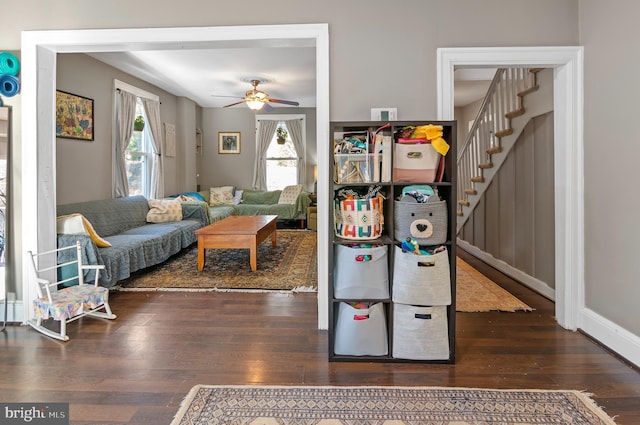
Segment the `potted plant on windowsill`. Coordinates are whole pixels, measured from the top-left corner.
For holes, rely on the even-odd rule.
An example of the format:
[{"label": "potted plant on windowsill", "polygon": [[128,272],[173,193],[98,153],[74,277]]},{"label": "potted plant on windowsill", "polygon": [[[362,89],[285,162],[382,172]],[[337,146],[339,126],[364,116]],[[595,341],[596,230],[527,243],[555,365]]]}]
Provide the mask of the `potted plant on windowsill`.
[{"label": "potted plant on windowsill", "polygon": [[282,145],[285,144],[288,134],[288,133],[284,128],[280,127],[278,127],[276,133],[277,139],[277,143]]},{"label": "potted plant on windowsill", "polygon": [[138,115],[135,120],[134,123],[134,131],[141,131],[144,129],[145,123],[145,122],[142,116],[140,115]]}]

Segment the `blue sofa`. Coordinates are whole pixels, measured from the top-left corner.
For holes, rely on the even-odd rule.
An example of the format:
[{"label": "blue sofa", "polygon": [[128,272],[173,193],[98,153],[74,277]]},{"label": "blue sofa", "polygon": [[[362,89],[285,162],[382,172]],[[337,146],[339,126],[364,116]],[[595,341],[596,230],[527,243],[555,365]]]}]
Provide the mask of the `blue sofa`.
[{"label": "blue sofa", "polygon": [[[98,247],[89,236],[58,234],[58,247],[75,244],[77,239],[81,241],[83,250],[83,260],[89,264],[105,264],[105,269],[100,275],[99,285],[112,288],[118,281],[128,278],[134,272],[163,262],[173,255],[197,241],[194,231],[208,224],[208,211],[200,205],[182,204],[183,220],[160,223],[148,223],[145,219],[150,208],[146,198],[142,196],[131,197],[85,202],[57,206],[57,216],[80,213],[91,223],[97,234],[112,245],[111,247]],[[92,278],[89,274],[86,278]]]}]

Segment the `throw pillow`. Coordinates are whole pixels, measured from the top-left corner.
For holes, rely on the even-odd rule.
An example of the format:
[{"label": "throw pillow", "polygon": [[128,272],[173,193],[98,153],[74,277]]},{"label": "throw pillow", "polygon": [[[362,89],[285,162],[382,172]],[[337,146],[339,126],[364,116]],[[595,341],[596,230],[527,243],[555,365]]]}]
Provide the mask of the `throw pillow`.
[{"label": "throw pillow", "polygon": [[234,195],[233,202],[234,205],[238,205],[242,202],[242,198],[244,190],[236,190]]},{"label": "throw pillow", "polygon": [[183,192],[181,195],[188,197],[197,199],[199,201],[203,202],[207,201],[205,199],[200,193],[196,192]]},{"label": "throw pillow", "polygon": [[221,187],[210,187],[210,200],[209,202],[211,206],[222,205],[233,205],[233,200],[234,186],[225,186]]},{"label": "throw pillow", "polygon": [[111,243],[99,236],[91,224],[82,214],[76,213],[57,217],[56,223],[57,227],[57,233],[62,234],[75,234],[88,235],[98,247],[112,247]]},{"label": "throw pillow", "polygon": [[147,214],[146,219],[147,222],[156,223],[175,221],[182,221],[182,206],[179,200],[169,199],[149,199],[148,202],[150,209]]},{"label": "throw pillow", "polygon": [[302,191],[302,185],[294,185],[285,187],[282,191],[278,200],[278,204],[295,204],[298,197]]}]

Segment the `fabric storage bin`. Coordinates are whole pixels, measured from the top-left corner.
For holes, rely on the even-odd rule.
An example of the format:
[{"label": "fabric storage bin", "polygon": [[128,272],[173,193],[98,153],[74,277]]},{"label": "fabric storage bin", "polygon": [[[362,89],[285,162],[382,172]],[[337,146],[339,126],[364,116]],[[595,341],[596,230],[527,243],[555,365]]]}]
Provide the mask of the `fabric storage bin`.
[{"label": "fabric storage bin", "polygon": [[393,357],[401,359],[424,360],[449,360],[449,346],[447,318],[447,306],[436,306],[426,307],[393,303]]},{"label": "fabric storage bin", "polygon": [[447,239],[448,225],[447,205],[445,200],[439,201],[436,196],[431,196],[428,202],[424,203],[397,201],[394,202],[394,238],[399,241],[403,241],[410,237],[415,238],[419,245],[437,245],[445,243]]},{"label": "fabric storage bin", "polygon": [[394,143],[393,171],[393,181],[422,182],[428,183],[436,181],[441,155],[436,151],[428,140],[424,139],[416,139],[411,144],[411,140],[401,139],[405,143]]},{"label": "fabric storage bin", "polygon": [[335,355],[346,355],[363,356],[367,355],[376,356],[388,355],[388,349],[386,319],[384,305],[381,303],[372,304],[369,308],[355,308],[347,303],[339,303],[337,322],[335,328],[334,351]]},{"label": "fabric storage bin", "polygon": [[388,262],[388,246],[382,246],[367,248],[350,247],[343,245],[336,245],[334,253],[334,297],[346,299],[385,299],[389,297]]},{"label": "fabric storage bin", "polygon": [[394,258],[392,299],[394,303],[425,305],[435,305],[442,306],[451,304],[451,286],[449,256],[446,248],[428,256],[404,252],[400,247],[396,247]]},{"label": "fabric storage bin", "polygon": [[383,198],[380,196],[366,199],[356,199],[334,200],[334,224],[336,236],[347,239],[364,240],[376,239],[382,235],[384,219],[383,214]]}]

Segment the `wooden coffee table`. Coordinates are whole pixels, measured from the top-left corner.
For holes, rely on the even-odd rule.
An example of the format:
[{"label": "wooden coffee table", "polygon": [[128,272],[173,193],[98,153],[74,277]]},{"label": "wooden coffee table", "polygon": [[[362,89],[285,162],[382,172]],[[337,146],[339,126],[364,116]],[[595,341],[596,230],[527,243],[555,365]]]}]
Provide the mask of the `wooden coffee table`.
[{"label": "wooden coffee table", "polygon": [[276,246],[276,215],[262,215],[258,216],[231,216],[195,231],[198,238],[198,271],[202,271],[205,265],[205,249],[228,248],[246,248],[250,249],[250,263],[252,271],[256,271],[257,267],[257,246],[271,234],[272,246]]}]

